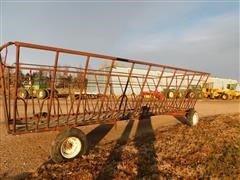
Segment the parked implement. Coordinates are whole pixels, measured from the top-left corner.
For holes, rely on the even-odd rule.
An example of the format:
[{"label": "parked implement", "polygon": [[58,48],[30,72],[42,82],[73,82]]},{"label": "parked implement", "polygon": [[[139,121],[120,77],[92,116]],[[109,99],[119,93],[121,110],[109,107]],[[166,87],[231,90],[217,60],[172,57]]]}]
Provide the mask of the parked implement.
[{"label": "parked implement", "polygon": [[[22,86],[23,87],[18,90],[18,97],[25,99],[32,97],[36,97],[41,99],[48,98],[50,94],[51,88],[50,90],[49,83],[49,79],[43,78],[41,79],[37,79],[33,81],[34,80],[24,81],[22,85]],[[55,91],[55,95],[57,93],[56,89]]]},{"label": "parked implement", "polygon": [[[116,121],[128,118],[137,119],[147,114],[156,115],[166,115],[181,116],[187,118],[188,125],[196,125],[198,122],[198,115],[194,108],[198,97],[187,98],[187,93],[189,92],[190,86],[195,85],[190,91],[196,93],[198,85],[204,85],[209,75],[208,73],[167,66],[140,61],[78,51],[32,44],[17,42],[10,42],[0,47],[1,56],[0,63],[0,74],[4,116],[6,127],[9,133],[14,134],[18,134],[56,130],[63,130],[57,137],[54,144],[51,149],[51,154],[53,161],[58,162],[69,160],[82,155],[87,152],[87,139],[84,133],[75,127],[99,123],[109,123],[114,124]],[[29,75],[32,79],[34,74],[43,74],[47,80],[46,85],[48,89],[48,98],[34,98],[33,95],[28,98],[19,97],[18,93],[20,89],[31,90],[38,90],[34,83],[29,86],[22,86],[23,81]],[[26,56],[26,52],[34,51],[37,55],[34,59],[29,60]],[[65,96],[56,96],[55,90],[64,92]],[[86,92],[92,94],[94,91],[94,98],[86,96]],[[72,96],[75,97],[77,91],[79,98],[68,98]],[[10,48],[13,53],[8,57]],[[38,89],[45,89],[40,84]],[[182,96],[176,96],[180,91]],[[14,62],[11,61],[15,54]],[[149,92],[147,95],[143,92]],[[40,78],[40,82],[44,78]]]},{"label": "parked implement", "polygon": [[227,84],[227,90],[225,90],[224,94],[226,94],[226,98],[224,99],[228,99],[230,97],[232,99],[236,99],[234,98],[239,99],[240,97],[240,84],[238,83],[234,83],[236,84]]},{"label": "parked implement", "polygon": [[211,99],[220,99],[224,100],[233,99],[239,99],[240,97],[240,91],[238,89],[239,84],[236,83],[232,84],[227,84],[227,85],[226,89],[213,88],[213,82],[208,82],[210,83],[206,83],[204,89],[203,87],[203,92],[205,95],[205,97],[207,97]]}]

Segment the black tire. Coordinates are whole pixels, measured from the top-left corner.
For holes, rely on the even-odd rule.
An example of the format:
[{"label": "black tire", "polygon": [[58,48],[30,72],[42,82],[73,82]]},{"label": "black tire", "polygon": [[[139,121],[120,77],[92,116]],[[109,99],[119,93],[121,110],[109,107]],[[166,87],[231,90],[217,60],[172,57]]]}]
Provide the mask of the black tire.
[{"label": "black tire", "polygon": [[196,126],[198,124],[199,120],[199,116],[197,112],[193,109],[191,109],[187,112],[186,116],[187,122],[188,125],[192,126]]},{"label": "black tire", "polygon": [[215,97],[213,93],[211,93],[209,97],[211,98],[209,99],[215,99]]},{"label": "black tire", "polygon": [[29,97],[29,94],[27,90],[22,88],[23,89],[19,89],[18,92],[18,94],[17,94],[19,98],[26,99]]},{"label": "black tire", "polygon": [[39,90],[37,93],[37,98],[42,99],[43,99],[47,98],[49,94],[47,90],[45,89],[41,89],[43,90]]},{"label": "black tire", "polygon": [[228,100],[229,98],[228,94],[222,94],[221,99],[224,100]]},{"label": "black tire", "polygon": [[[73,159],[77,157],[79,157],[87,153],[88,144],[87,141],[86,135],[80,130],[76,128],[68,128],[64,130],[59,134],[58,134],[53,145],[52,144],[50,155],[51,153],[51,158],[55,163],[59,163],[72,160]],[[65,152],[67,148],[66,146],[67,146],[70,140],[72,140],[76,141],[74,145],[70,143],[71,148],[75,146],[74,151],[71,155],[69,152],[69,154]]]},{"label": "black tire", "polygon": [[183,93],[182,92],[178,92],[177,98],[182,98],[183,97]]}]

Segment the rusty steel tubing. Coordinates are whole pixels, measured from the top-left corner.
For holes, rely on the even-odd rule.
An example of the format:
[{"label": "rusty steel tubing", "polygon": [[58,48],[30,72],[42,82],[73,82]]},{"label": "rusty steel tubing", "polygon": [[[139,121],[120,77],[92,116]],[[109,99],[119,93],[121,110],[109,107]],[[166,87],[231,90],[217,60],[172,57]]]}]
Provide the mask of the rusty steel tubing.
[{"label": "rusty steel tubing", "polygon": [[100,115],[103,107],[102,107],[104,102],[103,101],[106,95],[107,90],[109,85],[110,78],[112,71],[115,61],[114,59],[111,64],[111,66],[109,72],[109,76],[108,74],[107,79],[104,89],[103,97],[101,101],[100,108],[97,119],[99,120]]},{"label": "rusty steel tubing", "polygon": [[[87,56],[87,60],[86,61],[84,73],[83,78],[83,85],[84,83],[83,87],[84,86],[82,89],[81,86],[81,82],[80,83],[80,90],[79,99],[77,107],[76,115],[75,119],[76,117],[75,122],[76,125],[77,123],[77,121],[79,109],[81,99],[83,90],[85,88],[85,80],[88,69],[90,58],[90,56]],[[81,80],[81,79],[80,77],[80,82]],[[85,112],[85,109],[84,110]]]},{"label": "rusty steel tubing", "polygon": [[150,65],[149,64],[148,69],[146,75],[144,79],[144,81],[141,87],[140,94],[140,100],[139,98],[136,104],[135,110],[139,110],[139,108],[144,98],[142,94],[144,89],[144,87],[147,81],[147,78],[151,69],[152,66]]},{"label": "rusty steel tubing", "polygon": [[[180,84],[179,85],[175,91],[178,93],[179,93],[180,87],[181,87],[184,80],[186,76],[186,72],[185,72],[182,79],[181,80]],[[174,100],[178,100],[177,99],[178,94],[177,97],[175,94],[176,98],[175,96]],[[172,101],[171,106],[173,105],[175,101]]]},{"label": "rusty steel tubing", "polygon": [[[197,83],[193,89],[194,94],[195,93],[197,88],[197,87],[201,81],[202,77],[202,75],[201,75]],[[190,99],[186,107],[187,108],[192,108],[190,105],[192,104],[190,103],[194,101],[192,100],[199,97],[194,97],[195,98],[191,98],[191,101]],[[196,94],[194,95],[196,96]]]},{"label": "rusty steel tubing", "polygon": [[[165,69],[165,67],[163,67],[160,75],[156,86],[155,89],[155,93],[157,91],[162,79]],[[154,101],[151,101],[150,107],[152,104],[152,103],[155,104],[157,100],[156,97]]]},{"label": "rusty steel tubing", "polygon": [[126,84],[123,92],[121,101],[119,106],[119,110],[120,110],[123,102],[124,97],[126,93],[130,79],[134,68],[135,63],[132,63],[131,69],[128,77],[127,82]]},{"label": "rusty steel tubing", "polygon": [[[188,82],[187,88],[186,89],[180,101],[179,106],[178,108],[182,108],[181,107],[185,101],[187,97],[186,96],[188,92],[190,86],[195,76],[196,75],[192,75],[192,77],[190,81],[191,82]],[[189,76],[188,75],[188,80],[189,80]]]},{"label": "rusty steel tubing", "polygon": [[50,86],[51,90],[50,95],[50,99],[48,113],[47,125],[49,129],[49,127],[50,117],[52,108],[52,104],[55,92],[54,91],[54,85],[56,77],[57,68],[59,57],[59,53],[57,50],[56,52],[54,66],[53,77],[54,78],[50,80]]},{"label": "rusty steel tubing", "polygon": [[[7,112],[10,112],[8,108],[7,101],[6,93],[5,80],[3,65],[1,55],[0,53],[0,74],[1,86],[3,90],[2,89],[3,94],[2,97],[4,112],[3,111],[5,119],[6,120],[10,119],[9,118],[9,113]],[[6,122],[6,126],[9,132],[9,129],[10,131],[8,121]]]},{"label": "rusty steel tubing", "polygon": [[[134,118],[139,116],[143,106],[146,106],[157,115],[163,114],[184,116],[189,108],[195,105],[197,99],[186,98],[186,94],[191,84],[196,85],[203,82],[203,78],[207,77],[205,80],[205,84],[210,73],[196,71],[133,60],[78,51],[18,42],[11,42],[0,47],[0,51],[6,48],[5,60],[0,59],[0,73],[3,97],[2,98],[6,124],[9,132],[14,134],[30,132],[38,132],[52,130],[56,130],[68,126],[79,126],[100,123],[114,123],[118,120],[125,118],[125,115],[129,115]],[[49,96],[43,99],[34,96],[33,89],[33,83],[29,85],[27,90],[31,97],[24,99],[18,97],[18,88],[26,88],[24,84],[30,80],[25,77],[27,72],[30,72],[29,76],[34,79],[32,72],[35,73],[35,81],[39,72],[45,73],[44,78],[50,79],[46,86]],[[28,63],[23,63],[19,61],[20,53],[20,49],[26,48],[49,51],[55,52],[55,60],[53,65],[48,65]],[[85,57],[86,59],[85,67],[76,67],[65,65],[63,66],[58,63],[59,53],[78,55]],[[7,47],[15,44],[16,52],[16,57],[14,65],[7,65],[8,54]],[[89,63],[90,58],[93,63],[99,61],[97,58],[110,61],[111,65],[106,68],[89,67]],[[186,89],[182,98],[177,99],[176,95],[173,99],[168,98],[167,95],[170,89],[174,89],[177,93],[182,86]],[[115,68],[115,61],[126,62],[129,68]],[[138,72],[137,65],[143,65],[146,67]],[[165,88],[165,96],[161,96],[162,88]],[[24,127],[18,124],[19,120],[23,123]],[[55,89],[59,91],[58,95],[55,93]],[[92,94],[93,90],[97,93]],[[23,59],[21,54],[21,60]]]},{"label": "rusty steel tubing", "polygon": [[[19,74],[19,64],[20,52],[20,48],[18,45],[16,48],[16,61],[15,76],[15,81],[14,94],[15,98],[14,96],[14,109],[17,109],[17,102],[18,98],[17,94]],[[13,131],[16,132],[16,125],[17,113],[18,112],[14,111],[13,120]]]},{"label": "rusty steel tubing", "polygon": [[169,84],[168,84],[166,89],[164,98],[160,105],[158,109],[160,112],[161,109],[164,105],[167,100],[167,98],[169,91],[170,88],[176,73],[176,70],[175,70]]},{"label": "rusty steel tubing", "polygon": [[[202,86],[203,87],[204,87],[209,77],[209,75],[207,75],[205,80]],[[193,108],[196,104],[197,100],[197,97],[193,102],[192,106]]]},{"label": "rusty steel tubing", "polygon": [[[5,46],[8,46],[12,44],[16,44],[14,45],[19,46],[29,48],[45,50],[50,51],[56,51],[64,53],[79,55],[95,57],[96,58],[100,58],[108,60],[115,60],[125,62],[137,63],[138,64],[146,65],[160,67],[166,67],[166,68],[178,70],[183,71],[187,71],[197,73],[201,73],[210,74],[208,73],[207,73],[199,71],[194,71],[189,69],[177,68],[172,66],[168,66],[152,63],[147,63],[143,61],[139,61],[130,59],[120,58],[111,56],[103,55],[92,53],[78,51],[74,50],[70,50],[61,48],[58,48],[47,46],[33,44],[21,42],[15,41],[17,42],[13,42],[15,43],[9,42],[11,43]],[[0,49],[1,51],[1,47]]]}]

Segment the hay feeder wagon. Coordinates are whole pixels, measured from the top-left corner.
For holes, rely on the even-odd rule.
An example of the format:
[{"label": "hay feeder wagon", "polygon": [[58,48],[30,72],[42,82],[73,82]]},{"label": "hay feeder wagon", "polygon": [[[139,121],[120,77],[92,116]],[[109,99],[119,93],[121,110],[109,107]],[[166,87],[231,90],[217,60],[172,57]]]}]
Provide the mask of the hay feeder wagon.
[{"label": "hay feeder wagon", "polygon": [[[208,73],[179,68],[140,61],[66,49],[45,46],[20,42],[10,42],[0,46],[0,68],[1,92],[3,107],[2,111],[4,121],[9,134],[21,134],[33,132],[37,132],[61,130],[55,141],[51,149],[51,157],[56,162],[66,161],[82,155],[87,152],[87,140],[85,134],[76,127],[94,124],[115,124],[118,120],[133,119],[140,119],[149,115],[169,115],[185,117],[188,121],[189,125],[193,126],[197,124],[199,118],[197,113],[194,109],[198,96],[188,96],[189,88],[205,84],[209,75]],[[47,98],[39,98],[35,96],[19,96],[19,90],[23,88],[22,84],[29,84],[28,91],[33,92],[33,83],[28,80],[35,81],[47,78],[47,84],[49,94]],[[77,91],[78,98],[70,98],[75,96]],[[196,88],[190,92],[198,92]]]}]

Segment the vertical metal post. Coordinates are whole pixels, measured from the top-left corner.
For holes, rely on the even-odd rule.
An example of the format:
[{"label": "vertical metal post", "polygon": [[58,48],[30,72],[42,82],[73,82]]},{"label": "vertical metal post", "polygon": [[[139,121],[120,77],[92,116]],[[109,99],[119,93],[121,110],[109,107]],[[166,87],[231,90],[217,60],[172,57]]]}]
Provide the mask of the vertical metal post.
[{"label": "vertical metal post", "polygon": [[107,91],[109,84],[112,71],[115,61],[116,60],[112,60],[111,67],[110,66],[109,74],[107,76],[107,80],[105,85],[104,92],[101,102],[99,112],[97,117],[97,121],[99,121],[99,118],[101,114],[103,106],[103,100],[105,99]]},{"label": "vertical metal post", "polygon": [[121,109],[121,105],[122,107],[123,100],[125,96],[129,82],[134,68],[135,63],[132,63],[132,65],[130,71],[128,75],[128,78],[123,92],[119,107],[119,112]]},{"label": "vertical metal post", "polygon": [[51,114],[52,104],[54,96],[54,87],[56,76],[58,61],[59,57],[59,53],[60,52],[56,51],[55,60],[53,74],[53,78],[51,78],[50,86],[51,90],[50,95],[50,99],[48,113],[47,126],[49,129],[50,118]]},{"label": "vertical metal post", "polygon": [[179,102],[179,107],[177,108],[181,109],[182,104],[184,103],[187,97],[186,96],[188,92],[190,86],[195,76],[195,74],[193,74],[191,79],[189,82],[189,74],[188,77],[188,84],[183,96],[182,96],[180,104]]},{"label": "vertical metal post", "polygon": [[121,88],[122,94],[124,92],[122,82],[121,84],[121,80],[118,74],[117,78],[118,77],[119,84]]},{"label": "vertical metal post", "polygon": [[[3,90],[2,101],[3,101],[4,115],[5,121],[8,131],[10,130],[8,122],[9,118],[9,114],[7,114],[11,112],[8,112],[7,103],[6,91],[5,84],[5,80],[4,71],[3,64],[1,56],[1,53],[0,55],[0,75],[1,85]],[[7,102],[10,103],[10,102],[11,101]],[[10,93],[10,90],[9,91]]]},{"label": "vertical metal post", "polygon": [[161,109],[165,102],[167,98],[166,96],[168,95],[169,91],[171,85],[173,80],[174,80],[175,75],[177,71],[176,69],[175,69],[170,82],[167,86],[165,94],[166,92],[166,94],[164,98],[159,107],[159,111]]},{"label": "vertical metal post", "polygon": [[[197,101],[198,97],[196,99],[195,97],[192,104],[191,107],[194,107]],[[206,78],[202,86],[203,87],[206,83],[208,79],[209,76],[208,75],[206,76],[207,75],[203,75],[207,77]]]},{"label": "vertical metal post", "polygon": [[10,68],[7,68],[8,80],[8,104],[7,102],[8,106],[8,119],[11,119],[11,102],[10,104],[11,100],[11,91],[10,87],[11,89],[10,82],[11,84],[10,75]]},{"label": "vertical metal post", "polygon": [[141,88],[140,93],[140,98],[137,102],[136,105],[135,110],[138,111],[140,106],[141,106],[142,102],[144,98],[142,95],[142,93],[144,89],[144,87],[147,81],[148,76],[152,66],[150,64],[149,67],[147,71],[146,75],[144,79],[144,81]]},{"label": "vertical metal post", "polygon": [[[176,87],[175,93],[179,93],[179,90],[184,80],[187,73],[186,70],[183,76],[179,85],[178,87],[176,83],[176,85],[177,89]],[[174,96],[176,96],[175,98],[176,99],[172,101],[171,106],[175,103],[176,105],[175,101],[176,102],[177,99],[177,95]],[[177,77],[177,76],[176,75],[176,77]]]},{"label": "vertical metal post", "polygon": [[98,78],[97,80],[97,75],[95,74],[94,76],[95,78],[98,91],[98,94],[102,93],[101,92],[99,87]]},{"label": "vertical metal post", "polygon": [[190,107],[191,102],[192,103],[195,98],[198,99],[197,94],[195,93],[197,89],[197,87],[201,81],[203,75],[200,75],[200,77],[197,83],[193,89],[192,93],[193,91],[195,95],[195,97],[191,99],[190,99],[186,107],[187,107],[188,110]]},{"label": "vertical metal post", "polygon": [[[159,91],[158,90],[158,88],[161,82],[163,74],[164,74],[165,68],[164,66],[162,69],[162,71],[160,75],[157,83],[155,88],[155,92]],[[157,100],[155,97],[154,101],[151,101],[149,106],[151,107],[152,103],[154,103],[155,104]]]},{"label": "vertical metal post", "polygon": [[20,51],[20,47],[18,46],[16,46],[16,60],[15,75],[15,84],[14,89],[15,87],[14,92],[14,107],[13,122],[13,132],[16,132],[16,124],[17,108],[17,101],[18,99],[17,94],[18,88],[19,72],[19,63]]},{"label": "vertical metal post", "polygon": [[[79,112],[80,104],[82,96],[83,89],[86,87],[81,88],[81,81],[80,83],[80,90],[78,102],[76,112],[75,121],[75,125],[77,125],[77,120]],[[86,76],[88,69],[90,58],[90,56],[87,56],[87,58],[85,66],[83,78],[84,85],[85,87],[85,82]],[[83,109],[83,110],[85,114],[86,109]]]}]

